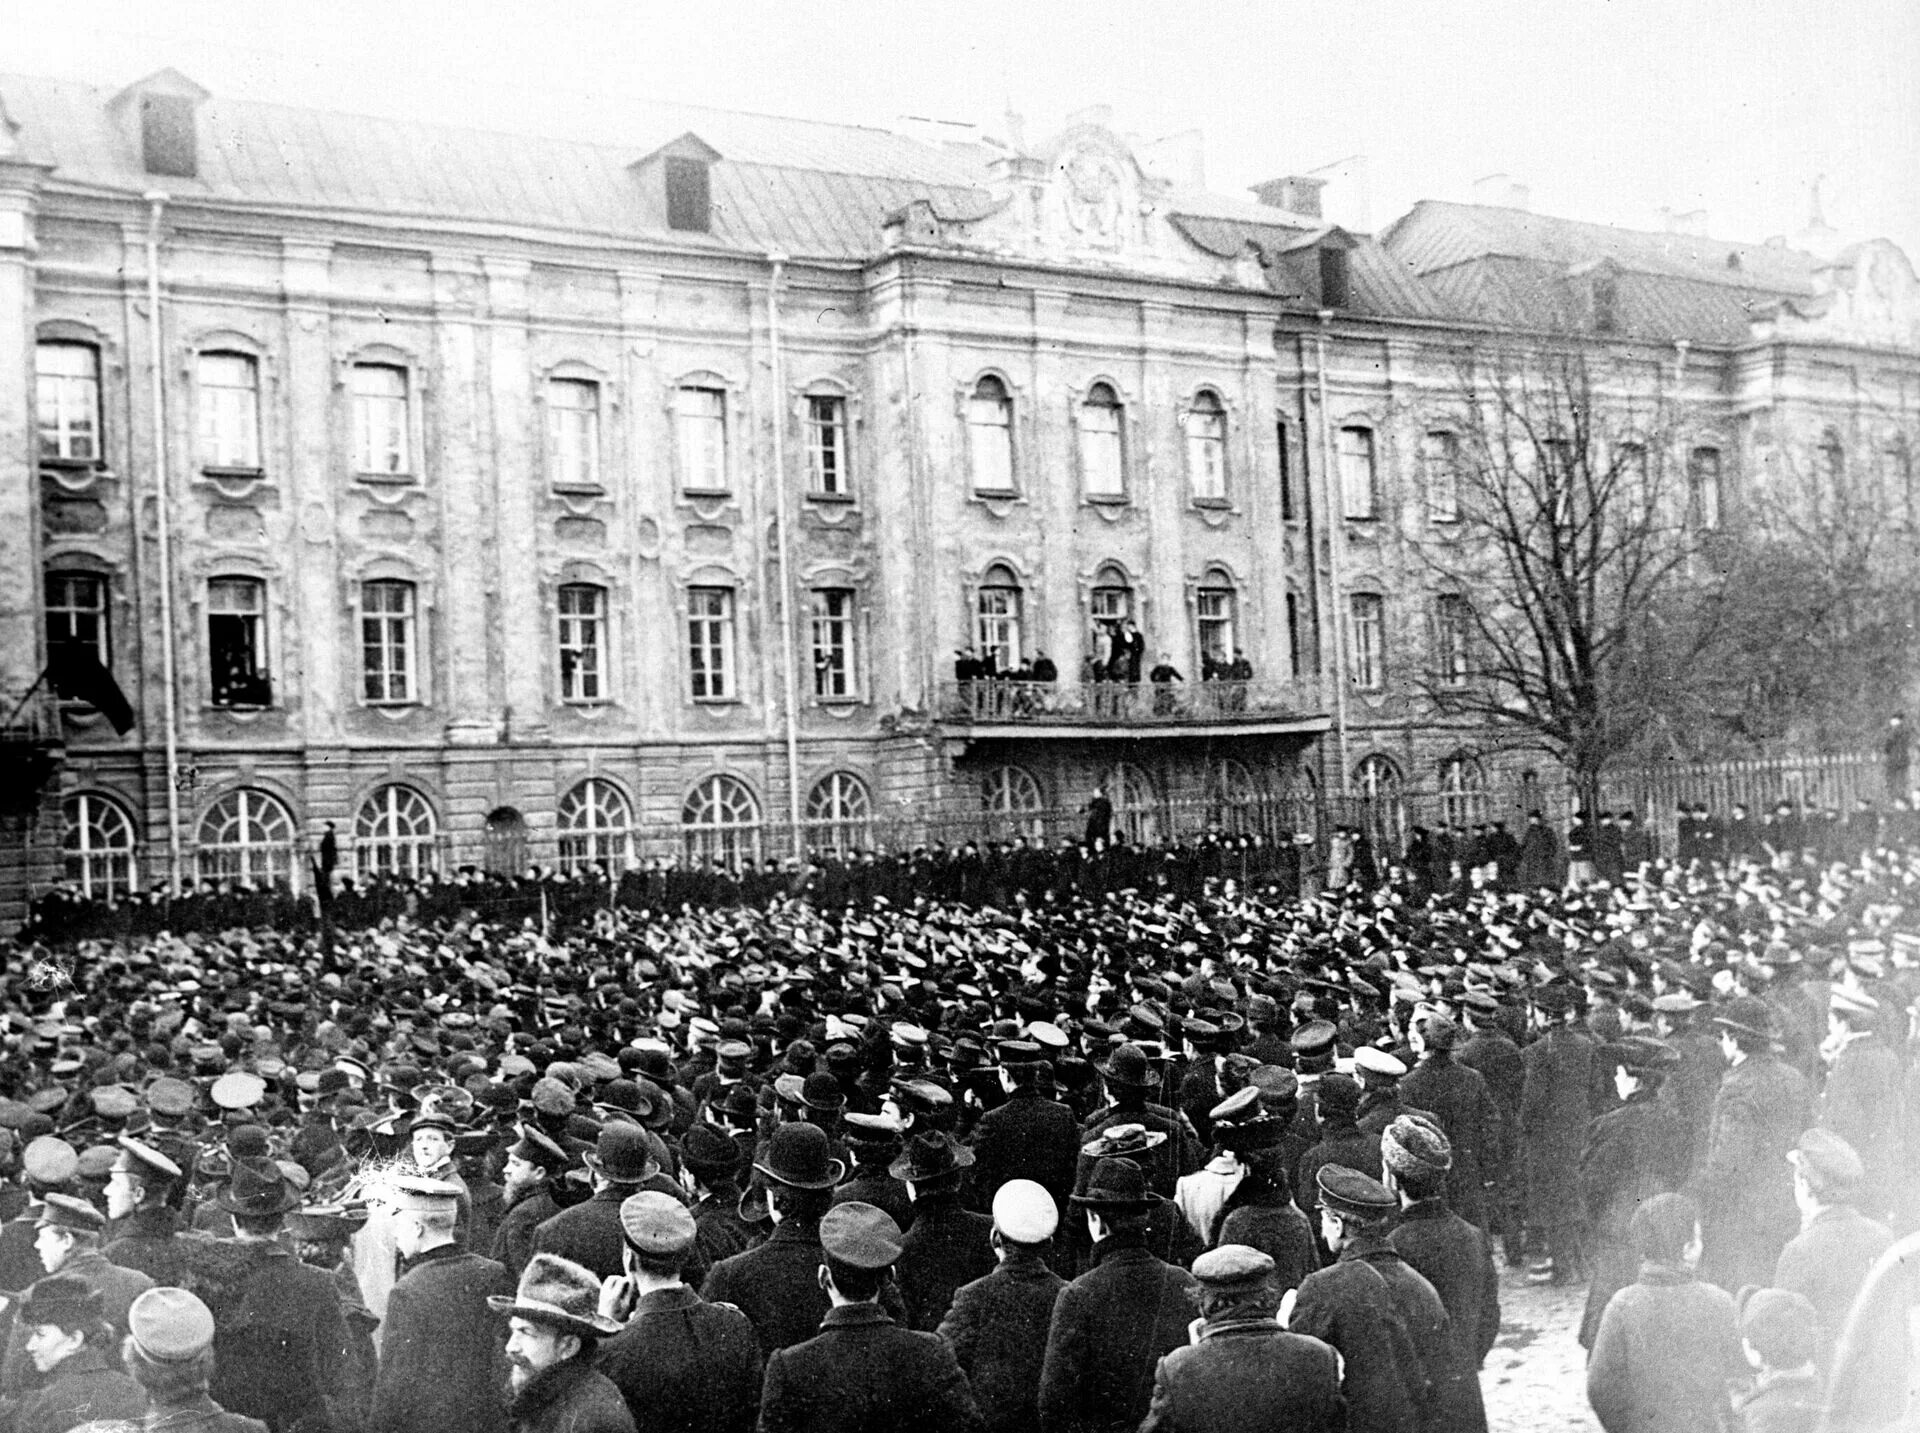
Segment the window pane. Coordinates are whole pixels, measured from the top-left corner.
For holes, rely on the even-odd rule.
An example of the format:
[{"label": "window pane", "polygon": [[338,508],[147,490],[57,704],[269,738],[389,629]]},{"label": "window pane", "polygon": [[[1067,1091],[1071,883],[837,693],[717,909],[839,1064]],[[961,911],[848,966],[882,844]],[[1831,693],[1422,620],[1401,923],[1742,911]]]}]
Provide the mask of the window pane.
[{"label": "window pane", "polygon": [[987,586],[980,589],[977,610],[976,647],[982,660],[990,662],[995,671],[1009,674],[1019,666],[1021,658],[1021,593],[1019,587]]},{"label": "window pane", "polygon": [[1080,434],[1084,475],[1087,492],[1095,496],[1119,496],[1124,494],[1124,481],[1120,409],[1110,393],[1103,389],[1082,406]]},{"label": "window pane", "polygon": [[599,452],[599,385],[591,381],[572,379],[549,380],[547,413],[549,470],[553,482],[565,486],[599,486],[600,477]]},{"label": "window pane", "polygon": [[808,400],[808,444],[811,487],[816,493],[832,496],[845,496],[849,491],[847,464],[845,399],[833,396],[810,396]]},{"label": "window pane", "polygon": [[558,590],[558,639],[561,698],[564,702],[588,704],[606,700],[605,670],[606,590],[590,584],[567,584]]},{"label": "window pane", "polygon": [[1340,429],[1337,453],[1342,492],[1343,510],[1346,517],[1354,519],[1370,519],[1376,516],[1377,501],[1374,458],[1374,438],[1371,430],[1359,426]]},{"label": "window pane", "polygon": [[1430,520],[1437,523],[1446,523],[1458,520],[1458,448],[1455,434],[1444,431],[1434,431],[1424,435],[1421,448],[1421,459]]},{"label": "window pane", "polygon": [[295,875],[293,826],[290,816],[277,799],[258,791],[241,788],[222,797],[209,808],[199,827],[198,871],[202,878],[232,880],[262,885],[274,883],[292,884]]},{"label": "window pane", "polygon": [[984,492],[1007,492],[1013,490],[1012,405],[998,380],[982,380],[969,404],[968,417],[971,468],[974,489]]},{"label": "window pane", "polygon": [[212,702],[221,706],[263,706],[271,703],[271,689],[266,658],[264,619],[264,584],[252,578],[211,579],[208,588],[208,652]]},{"label": "window pane", "polygon": [[414,589],[408,582],[378,581],[362,585],[363,693],[367,702],[400,704],[415,701],[414,666]]},{"label": "window pane", "polygon": [[352,371],[352,401],[356,471],[369,474],[403,475],[409,471],[408,412],[408,378],[405,369],[390,365],[360,364]]},{"label": "window pane", "polygon": [[732,667],[734,595],[732,589],[694,588],[689,591],[689,667],[692,696],[697,699],[726,699],[736,695]]},{"label": "window pane", "polygon": [[844,699],[855,695],[854,636],[854,615],[853,592],[843,589],[818,589],[809,593],[814,694],[817,698]]},{"label": "window pane", "polygon": [[1205,395],[1186,416],[1187,465],[1194,498],[1204,500],[1217,500],[1225,497],[1225,462],[1226,418],[1211,395]]},{"label": "window pane", "polygon": [[198,356],[199,434],[202,464],[209,467],[250,469],[259,467],[258,432],[257,367],[253,359],[244,354],[208,353]]},{"label": "window pane", "polygon": [[1454,595],[1440,597],[1437,606],[1437,674],[1441,683],[1447,686],[1459,686],[1465,684],[1470,674],[1471,611],[1465,598]]},{"label": "window pane", "polygon": [[106,583],[102,577],[84,573],[55,573],[48,576],[46,583],[47,640],[50,648],[71,643],[86,649],[104,666],[111,666],[111,649],[106,602]]},{"label": "window pane", "polygon": [[1351,651],[1350,656],[1350,681],[1358,690],[1380,690],[1384,684],[1384,623],[1383,598],[1372,594],[1355,594],[1350,600]]},{"label": "window pane", "polygon": [[1234,610],[1234,593],[1228,589],[1203,589],[1197,594],[1196,607],[1201,655],[1204,661],[1222,668],[1233,661],[1235,645],[1233,632]]},{"label": "window pane", "polygon": [[728,488],[725,460],[725,395],[721,390],[687,387],[676,391],[675,416],[683,488],[692,491],[724,491]]},{"label": "window pane", "polygon": [[95,462],[101,458],[97,351],[89,345],[74,343],[41,343],[36,349],[36,417],[41,458],[58,461]]},{"label": "window pane", "polygon": [[1689,521],[1697,530],[1710,531],[1717,529],[1720,523],[1721,455],[1717,448],[1701,447],[1693,450],[1689,457],[1688,484]]}]

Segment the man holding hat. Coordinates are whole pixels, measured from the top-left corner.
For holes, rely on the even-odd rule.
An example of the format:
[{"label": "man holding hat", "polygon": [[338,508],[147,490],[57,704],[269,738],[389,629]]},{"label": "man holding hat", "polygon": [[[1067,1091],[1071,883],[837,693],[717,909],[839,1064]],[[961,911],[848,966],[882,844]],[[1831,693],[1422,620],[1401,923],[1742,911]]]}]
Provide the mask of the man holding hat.
[{"label": "man holding hat", "polygon": [[1308,1276],[1300,1286],[1286,1326],[1331,1345],[1344,1359],[1343,1388],[1352,1433],[1417,1433],[1427,1426],[1428,1402],[1445,1362],[1446,1313],[1437,1291],[1391,1247],[1386,1228],[1400,1201],[1380,1181],[1341,1165],[1325,1165],[1317,1174],[1322,1239],[1335,1255],[1335,1263]]},{"label": "man holding hat", "polygon": [[1048,1266],[1047,1257],[1059,1220],[1058,1207],[1045,1187],[1032,1180],[1015,1179],[1004,1182],[993,1195],[991,1244],[999,1265],[994,1271],[958,1289],[937,1332],[949,1344],[981,1410],[985,1433],[1026,1433],[1037,1425],[1039,1384],[1054,1306],[1067,1284]]},{"label": "man holding hat", "polygon": [[1098,1160],[1084,1190],[1073,1195],[1093,1244],[1090,1268],[1060,1294],[1050,1326],[1038,1400],[1044,1433],[1092,1433],[1137,1428],[1149,1405],[1155,1361],[1184,1342],[1191,1311],[1188,1294],[1194,1282],[1186,1270],[1159,1260],[1147,1247],[1149,1215],[1164,1200],[1149,1187],[1147,1173],[1131,1158],[1110,1156]]},{"label": "man holding hat", "polygon": [[1158,1361],[1149,1411],[1140,1433],[1265,1433],[1276,1428],[1295,1433],[1345,1433],[1347,1423],[1337,1358],[1326,1344],[1282,1329],[1274,1320],[1282,1298],[1273,1278],[1274,1264],[1270,1256],[1245,1245],[1227,1244],[1201,1255],[1192,1267],[1200,1316],[1191,1329],[1192,1346],[1172,1350]]},{"label": "man holding hat", "polygon": [[0,1424],[13,1433],[61,1433],[89,1419],[142,1419],[146,1409],[146,1394],[119,1366],[114,1334],[104,1318],[104,1304],[99,1291],[77,1277],[55,1274],[37,1282],[17,1309],[14,1324],[24,1332],[24,1351],[43,1384],[0,1407]]},{"label": "man holding hat", "polygon": [[618,1388],[593,1365],[601,1339],[618,1331],[618,1324],[598,1313],[601,1282],[588,1268],[548,1253],[535,1253],[512,1296],[489,1296],[487,1307],[509,1320],[505,1352],[510,1367],[508,1419],[513,1433],[634,1433],[635,1423]]},{"label": "man holding hat", "polygon": [[505,1211],[496,1230],[490,1256],[517,1279],[534,1252],[534,1237],[539,1226],[562,1211],[553,1190],[572,1163],[572,1156],[538,1126],[522,1125],[516,1142],[508,1148],[503,1172]]},{"label": "man holding hat", "polygon": [[751,1323],[732,1305],[707,1303],[682,1281],[682,1271],[696,1247],[697,1225],[691,1210],[667,1194],[650,1191],[630,1196],[620,1207],[626,1260],[624,1276],[603,1281],[599,1312],[626,1324],[602,1344],[597,1367],[615,1383],[638,1424],[685,1433],[752,1433],[759,1407],[763,1362]]},{"label": "man holding hat", "polygon": [[500,1395],[508,1373],[498,1326],[489,1311],[489,1298],[511,1292],[515,1282],[498,1262],[460,1249],[455,1237],[460,1187],[407,1174],[390,1177],[383,1192],[404,1268],[391,1290],[381,1331],[380,1364],[367,1433],[505,1433],[507,1422]]},{"label": "man holding hat", "polygon": [[879,1303],[880,1292],[901,1253],[900,1229],[884,1211],[856,1201],[832,1207],[819,1222],[820,1261],[816,1278],[831,1302],[816,1337],[772,1353],[766,1366],[759,1433],[831,1433],[843,1429],[914,1429],[932,1433],[977,1433],[981,1415],[949,1346],[936,1335],[899,1328]]}]

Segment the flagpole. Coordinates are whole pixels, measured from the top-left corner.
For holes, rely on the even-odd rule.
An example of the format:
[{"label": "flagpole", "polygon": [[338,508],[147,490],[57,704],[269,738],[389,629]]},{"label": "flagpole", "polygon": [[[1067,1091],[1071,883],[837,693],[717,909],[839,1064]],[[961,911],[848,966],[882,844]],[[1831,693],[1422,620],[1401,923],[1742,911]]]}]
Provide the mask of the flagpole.
[{"label": "flagpole", "polygon": [[175,635],[173,627],[173,570],[169,506],[163,341],[159,268],[160,236],[167,194],[153,190],[144,196],[151,207],[146,252],[153,436],[152,446],[160,572],[159,595],[163,700],[163,723],[168,831],[170,897],[179,893],[182,863],[176,687]]}]

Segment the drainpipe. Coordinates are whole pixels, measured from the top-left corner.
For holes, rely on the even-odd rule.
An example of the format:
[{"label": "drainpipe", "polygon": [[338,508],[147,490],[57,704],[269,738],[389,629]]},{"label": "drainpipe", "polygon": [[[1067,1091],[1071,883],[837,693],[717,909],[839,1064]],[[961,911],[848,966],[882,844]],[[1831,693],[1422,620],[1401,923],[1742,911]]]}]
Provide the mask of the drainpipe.
[{"label": "drainpipe", "polygon": [[1321,468],[1327,518],[1331,622],[1334,652],[1332,683],[1334,689],[1336,744],[1339,762],[1339,791],[1346,793],[1350,778],[1347,709],[1347,664],[1343,615],[1344,598],[1342,560],[1345,535],[1344,514],[1340,507],[1326,382],[1327,342],[1334,311],[1323,309],[1317,315],[1320,327],[1316,335],[1316,376],[1322,457]]},{"label": "drainpipe", "polygon": [[775,252],[767,256],[772,270],[768,293],[768,315],[774,409],[773,417],[774,521],[780,580],[781,631],[789,817],[793,857],[804,862],[805,843],[801,820],[801,806],[798,718],[799,687],[795,659],[794,615],[795,593],[791,563],[784,452],[785,389],[779,305],[786,254]]},{"label": "drainpipe", "polygon": [[150,374],[153,430],[152,461],[155,487],[159,567],[163,716],[168,832],[170,889],[177,894],[182,874],[182,857],[176,679],[176,643],[173,615],[173,566],[170,522],[163,342],[159,269],[161,230],[168,194],[153,190],[144,196],[150,207],[146,252]]}]

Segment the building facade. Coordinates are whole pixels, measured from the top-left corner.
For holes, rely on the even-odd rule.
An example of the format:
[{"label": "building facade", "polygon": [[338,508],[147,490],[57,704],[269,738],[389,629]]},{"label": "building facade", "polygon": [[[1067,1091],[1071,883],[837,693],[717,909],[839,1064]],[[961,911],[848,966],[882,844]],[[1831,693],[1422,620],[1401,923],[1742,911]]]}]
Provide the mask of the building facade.
[{"label": "building facade", "polygon": [[[989,833],[1058,834],[1102,785],[1129,835],[1156,840],[1259,818],[1270,834],[1312,826],[1325,793],[1434,793],[1442,818],[1477,819],[1528,761],[1431,712],[1414,677],[1466,657],[1419,552],[1436,534],[1434,459],[1460,347],[1575,323],[1686,409],[1685,449],[1716,454],[1714,522],[1773,448],[1832,440],[1890,461],[1920,349],[1912,268],[1887,245],[1841,258],[1569,225],[1497,206],[1423,206],[1376,239],[1324,223],[1314,180],[1275,181],[1247,202],[1213,195],[1092,117],[1041,145],[946,140],[738,114],[659,115],[597,145],[446,129],[229,101],[170,71],[113,94],[54,80],[0,78],[0,626],[16,797],[4,818],[10,899],[63,877],[105,894],[174,876],[301,881],[329,825],[351,870],[781,855],[800,841],[843,846]],[[35,678],[77,649],[114,674],[137,718],[126,734]]]}]

